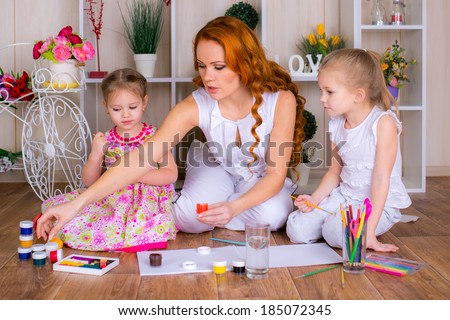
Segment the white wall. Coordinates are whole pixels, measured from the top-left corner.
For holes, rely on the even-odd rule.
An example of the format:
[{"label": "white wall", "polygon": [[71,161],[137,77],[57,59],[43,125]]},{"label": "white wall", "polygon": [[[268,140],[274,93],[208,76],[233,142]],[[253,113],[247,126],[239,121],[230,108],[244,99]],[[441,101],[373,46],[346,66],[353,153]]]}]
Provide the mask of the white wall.
[{"label": "white wall", "polygon": [[[428,0],[427,5],[427,39],[428,43],[427,62],[427,175],[450,175],[450,151],[447,140],[450,133],[450,109],[447,105],[446,92],[449,88],[450,73],[449,58],[450,39],[443,30],[450,30],[448,15],[450,11],[450,0]],[[62,26],[71,25],[77,30],[79,24],[78,13],[79,0],[0,0],[2,15],[0,39],[0,47],[16,42],[31,42],[56,33]],[[268,15],[268,26],[275,15],[285,15],[286,19],[277,19],[277,23],[268,30],[267,37],[280,52],[268,52],[268,54],[280,54],[280,62],[287,66],[287,58],[295,52],[295,43],[289,39],[297,39],[313,31],[317,23],[324,22],[328,33],[337,33],[339,24],[339,2],[334,0],[269,0],[268,7],[274,15]],[[132,53],[125,43],[121,33],[123,28],[118,7],[119,2],[124,9],[126,0],[105,0],[104,24],[102,37],[100,42],[102,69],[111,70],[127,66],[133,67]],[[202,9],[217,10],[217,6],[211,7],[212,0],[177,0],[182,11],[178,25],[178,33],[184,35],[178,44],[178,48],[184,48],[177,57],[185,67],[179,76],[188,76],[192,67],[191,53],[192,47],[191,41],[198,27],[197,16],[202,14]],[[17,71],[25,70],[31,72],[33,65],[31,49],[0,50],[0,66],[5,70],[13,69]],[[3,134],[0,135],[0,148],[11,150],[20,150],[21,132],[20,122],[14,120],[5,113],[0,113],[0,127]],[[170,108],[169,101],[170,90],[163,85],[152,85],[153,108],[149,117],[156,120],[157,126]],[[156,76],[165,76],[170,73],[170,55],[169,8],[167,8],[166,23],[167,27],[158,51],[159,59]],[[323,139],[326,118],[322,112],[315,88],[314,83],[306,83],[300,88],[307,95],[309,108],[314,110],[319,123],[318,139]],[[109,124],[96,101],[89,101],[85,106],[97,109],[88,111],[96,115],[90,124],[100,129],[108,128]],[[94,41],[88,20],[85,16],[85,36]],[[95,70],[95,61],[90,61],[87,66],[87,70]],[[221,0],[223,9],[235,1]],[[0,174],[0,181],[8,181],[4,174]],[[297,13],[290,8],[302,8]],[[185,93],[190,92],[190,87],[186,85]],[[88,100],[96,96],[91,94]]]}]

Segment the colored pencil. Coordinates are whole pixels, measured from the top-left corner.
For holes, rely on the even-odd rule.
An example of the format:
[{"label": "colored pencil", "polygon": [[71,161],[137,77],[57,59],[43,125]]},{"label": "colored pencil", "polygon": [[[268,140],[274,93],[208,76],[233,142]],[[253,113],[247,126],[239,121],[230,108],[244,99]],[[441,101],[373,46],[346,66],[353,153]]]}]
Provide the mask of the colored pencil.
[{"label": "colored pencil", "polygon": [[332,266],[330,267],[329,267],[313,271],[306,273],[296,277],[294,278],[302,278],[307,277],[320,273],[328,271],[339,267],[337,266]]},{"label": "colored pencil", "polygon": [[344,270],[343,266],[342,268],[341,266],[341,287],[344,288],[345,286]]},{"label": "colored pencil", "polygon": [[230,240],[218,238],[210,238],[210,240],[221,242],[233,244],[243,246],[247,245],[246,244],[245,242],[242,242]]},{"label": "colored pencil", "polygon": [[381,266],[373,265],[369,263],[366,262],[365,267],[368,269],[374,270],[375,271],[384,273],[397,276],[405,276],[406,274],[407,273],[396,270],[389,269]]}]

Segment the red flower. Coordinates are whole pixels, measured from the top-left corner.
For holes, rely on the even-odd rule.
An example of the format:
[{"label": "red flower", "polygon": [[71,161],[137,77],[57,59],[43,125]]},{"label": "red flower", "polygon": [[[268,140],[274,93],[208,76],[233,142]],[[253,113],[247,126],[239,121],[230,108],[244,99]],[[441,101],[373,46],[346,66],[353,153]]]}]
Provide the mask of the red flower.
[{"label": "red flower", "polygon": [[28,83],[29,79],[29,76],[27,72],[23,71],[22,75],[20,79],[22,80],[26,83]]},{"label": "red flower", "polygon": [[15,99],[19,98],[21,93],[21,91],[19,87],[17,86],[15,86],[11,88],[9,92],[10,94],[10,98]]},{"label": "red flower", "polygon": [[41,54],[38,50],[42,47],[43,43],[43,41],[40,41],[36,42],[33,48],[33,57],[36,61],[37,58],[38,60],[41,55]]},{"label": "red flower", "polygon": [[26,88],[27,86],[27,82],[25,81],[21,78],[19,79],[18,79],[16,84],[18,88],[22,90]]},{"label": "red flower", "polygon": [[67,37],[69,37],[67,36],[73,33],[72,31],[72,27],[71,26],[67,26],[63,28],[62,28],[58,34],[58,36]]},{"label": "red flower", "polygon": [[20,97],[24,97],[23,100],[24,101],[31,101],[33,99],[34,95],[27,95],[33,91],[29,88],[25,88],[20,95]]},{"label": "red flower", "polygon": [[78,44],[82,44],[83,42],[82,40],[78,35],[74,34],[70,34],[68,35],[67,36],[67,37],[72,44],[73,45]]}]

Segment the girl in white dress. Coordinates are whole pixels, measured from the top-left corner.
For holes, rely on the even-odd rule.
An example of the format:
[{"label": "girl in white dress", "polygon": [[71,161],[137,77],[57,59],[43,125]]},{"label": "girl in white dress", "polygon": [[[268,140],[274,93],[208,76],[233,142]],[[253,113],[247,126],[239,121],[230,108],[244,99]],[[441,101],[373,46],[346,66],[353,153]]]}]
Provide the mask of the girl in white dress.
[{"label": "girl in white dress", "polygon": [[[293,243],[312,243],[323,237],[329,245],[342,248],[342,228],[340,204],[352,203],[354,208],[364,202],[365,198],[369,198],[373,207],[367,226],[367,248],[386,252],[399,250],[394,244],[384,244],[376,240],[378,236],[388,231],[401,217],[400,209],[408,207],[411,202],[401,178],[402,163],[399,142],[401,123],[391,110],[391,103],[397,104],[387,90],[378,54],[372,51],[348,48],[335,51],[326,56],[319,69],[318,82],[322,94],[320,99],[326,112],[331,118],[329,125],[331,140],[331,165],[318,187],[311,195],[300,195],[295,202],[298,210],[290,214],[287,224],[287,233]],[[331,215],[323,211],[307,205],[307,201],[335,214]]]}]

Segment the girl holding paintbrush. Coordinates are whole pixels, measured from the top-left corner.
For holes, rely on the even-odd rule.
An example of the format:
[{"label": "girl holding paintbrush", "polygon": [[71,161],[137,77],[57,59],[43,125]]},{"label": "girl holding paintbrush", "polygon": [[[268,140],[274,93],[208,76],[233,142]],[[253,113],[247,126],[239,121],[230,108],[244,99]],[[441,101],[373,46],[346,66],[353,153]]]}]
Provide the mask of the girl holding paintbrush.
[{"label": "girl holding paintbrush", "polygon": [[300,195],[295,201],[298,210],[290,214],[287,224],[287,233],[292,242],[301,243],[312,243],[323,237],[332,247],[342,247],[342,219],[340,211],[340,204],[352,203],[354,209],[363,204],[364,198],[371,198],[372,212],[367,222],[367,248],[383,252],[394,252],[399,249],[394,245],[382,243],[376,237],[386,232],[401,219],[400,209],[408,207],[411,202],[401,178],[401,168],[402,164],[399,143],[401,124],[391,109],[391,103],[398,106],[387,90],[378,53],[362,49],[347,48],[335,51],[326,56],[319,69],[318,80],[319,87],[322,92],[320,100],[326,112],[331,118],[329,125],[332,155],[331,165],[318,187],[311,195]]}]

